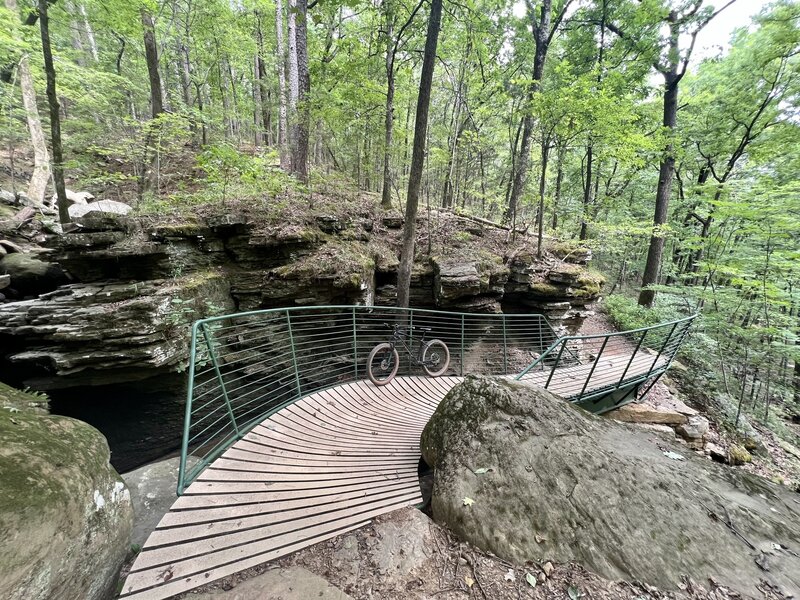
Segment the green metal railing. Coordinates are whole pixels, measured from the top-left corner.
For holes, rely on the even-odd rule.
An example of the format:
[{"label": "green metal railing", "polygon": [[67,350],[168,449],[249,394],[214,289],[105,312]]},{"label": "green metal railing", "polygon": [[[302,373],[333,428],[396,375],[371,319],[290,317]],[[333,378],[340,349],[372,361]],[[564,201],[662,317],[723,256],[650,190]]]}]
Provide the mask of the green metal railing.
[{"label": "green metal railing", "polygon": [[[511,375],[519,372],[559,339],[543,315],[449,313],[443,311],[357,306],[324,306],[274,309],[221,316],[199,321],[193,324],[187,398],[178,486],[180,495],[205,467],[253,427],[275,412],[305,396],[330,387],[366,378],[366,357],[375,345],[388,339],[391,333],[385,324],[399,321],[411,326],[409,342],[416,348],[421,328],[430,328],[426,339],[439,338],[449,346],[451,357],[448,375],[480,374]],[[411,365],[408,356],[402,353],[400,374],[421,373],[420,369]],[[578,362],[578,355],[570,349],[563,354],[562,361]]]},{"label": "green metal railing", "polygon": [[580,404],[593,412],[600,413],[617,407],[636,396],[643,397],[671,364],[697,315],[693,315],[682,319],[629,331],[605,334],[560,337],[516,376],[516,380],[530,380],[564,398]]}]

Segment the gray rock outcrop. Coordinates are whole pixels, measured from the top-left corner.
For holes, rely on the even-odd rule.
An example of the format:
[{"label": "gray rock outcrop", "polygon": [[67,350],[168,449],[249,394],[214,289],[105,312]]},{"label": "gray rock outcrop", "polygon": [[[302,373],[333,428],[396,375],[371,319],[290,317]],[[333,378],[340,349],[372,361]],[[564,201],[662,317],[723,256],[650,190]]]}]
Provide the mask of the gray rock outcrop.
[{"label": "gray rock outcrop", "polygon": [[147,378],[161,371],[172,371],[186,365],[189,342],[189,322],[211,313],[230,311],[227,281],[216,271],[195,273],[171,280],[66,285],[37,299],[0,305],[0,336],[26,335],[26,347],[5,357],[21,373],[27,374],[26,383],[37,390],[82,385],[98,385]]},{"label": "gray rock outcrop", "polygon": [[37,399],[0,384],[0,479],[0,535],[3,547],[0,556],[0,597],[10,600],[44,600],[54,598],[104,599],[112,596],[119,571],[129,550],[129,540],[132,524],[132,508],[128,491],[118,474],[109,465],[110,454],[105,438],[91,426],[73,419],[48,415],[30,408]]},{"label": "gray rock outcrop", "polygon": [[25,297],[34,296],[51,291],[68,282],[66,275],[58,265],[41,260],[34,255],[27,253],[15,252],[4,255],[0,260],[0,274],[10,275],[9,288],[13,289],[17,297]]},{"label": "gray rock outcrop", "polygon": [[765,480],[714,463],[664,438],[653,440],[653,436],[629,425],[593,416],[539,388],[527,384],[484,378],[470,378],[447,394],[423,432],[421,443],[424,459],[436,469],[432,505],[435,519],[451,528],[460,537],[503,558],[520,563],[529,560],[575,561],[606,578],[636,579],[667,589],[676,589],[684,574],[703,582],[709,577],[744,593],[759,595],[757,587],[763,579],[787,593],[800,594],[800,504],[797,496]]}]

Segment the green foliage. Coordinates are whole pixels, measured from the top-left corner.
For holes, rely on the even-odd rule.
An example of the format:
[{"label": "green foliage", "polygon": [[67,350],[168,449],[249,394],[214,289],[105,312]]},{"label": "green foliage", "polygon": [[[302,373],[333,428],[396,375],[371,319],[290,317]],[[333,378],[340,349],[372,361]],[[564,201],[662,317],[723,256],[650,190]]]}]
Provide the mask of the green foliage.
[{"label": "green foliage", "polygon": [[222,204],[225,203],[227,191],[233,182],[253,183],[257,181],[264,170],[264,164],[262,159],[246,155],[228,143],[220,143],[207,146],[200,154],[197,159],[198,165],[205,173],[211,188],[220,191]]}]

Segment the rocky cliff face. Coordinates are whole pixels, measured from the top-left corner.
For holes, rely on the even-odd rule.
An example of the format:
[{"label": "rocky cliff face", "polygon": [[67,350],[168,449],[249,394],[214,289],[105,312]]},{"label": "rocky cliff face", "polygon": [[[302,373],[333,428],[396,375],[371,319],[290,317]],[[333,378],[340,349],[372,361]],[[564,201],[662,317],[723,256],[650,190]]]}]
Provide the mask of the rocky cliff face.
[{"label": "rocky cliff face", "polygon": [[[43,248],[37,248],[40,277],[28,280],[14,267],[24,253],[12,252],[0,258],[0,272],[11,275],[5,293],[10,301],[0,305],[0,378],[39,389],[55,389],[136,381],[181,370],[188,361],[188,323],[212,314],[294,305],[374,304],[395,304],[397,259],[402,218],[370,211],[348,215],[320,213],[298,219],[284,218],[270,222],[247,210],[228,212],[218,210],[191,217],[154,219],[95,213],[76,219],[77,228],[68,234],[44,236]],[[523,240],[502,242],[507,233],[449,215],[444,222],[454,234],[443,233],[429,255],[420,255],[413,272],[411,298],[412,306],[474,312],[527,311],[544,313],[557,325],[577,315],[599,294],[602,279],[583,268],[589,257],[585,251],[557,251],[538,262]]]}]

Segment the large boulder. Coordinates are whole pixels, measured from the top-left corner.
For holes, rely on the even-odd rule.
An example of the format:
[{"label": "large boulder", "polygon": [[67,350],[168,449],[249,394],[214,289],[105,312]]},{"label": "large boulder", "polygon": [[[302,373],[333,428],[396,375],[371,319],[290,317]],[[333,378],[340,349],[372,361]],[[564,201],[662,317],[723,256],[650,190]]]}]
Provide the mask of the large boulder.
[{"label": "large boulder", "polygon": [[129,540],[132,524],[132,508],[127,488],[109,463],[110,452],[104,436],[87,424],[70,418],[47,415],[40,409],[34,410],[37,398],[16,391],[0,383],[0,485],[0,537],[3,547],[0,556],[0,597],[11,600],[43,600],[53,598],[102,599],[112,595],[119,571],[129,551]]},{"label": "large boulder", "polygon": [[610,579],[636,579],[668,589],[677,589],[684,574],[701,582],[710,577],[744,593],[760,595],[756,587],[765,579],[786,593],[800,594],[800,504],[800,497],[760,478],[713,463],[668,440],[626,424],[594,416],[536,386],[504,380],[469,377],[444,398],[423,432],[421,443],[424,459],[436,469],[432,503],[434,517],[462,538],[505,559],[517,562],[532,560],[574,561]]},{"label": "large boulder", "polygon": [[34,296],[54,290],[60,285],[67,283],[67,277],[58,265],[38,259],[34,254],[15,252],[4,255],[0,261],[0,274],[8,274],[11,278],[9,286],[21,297]]}]

